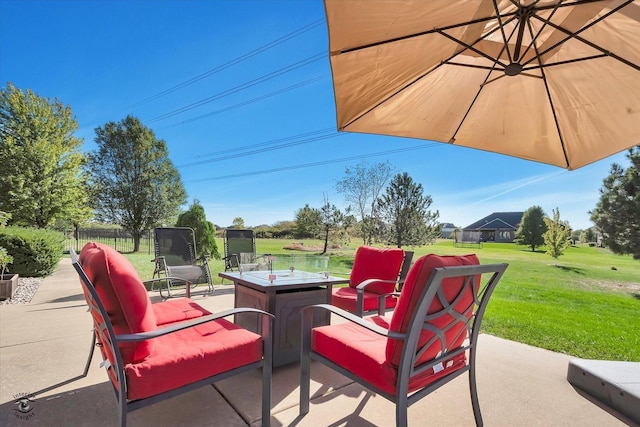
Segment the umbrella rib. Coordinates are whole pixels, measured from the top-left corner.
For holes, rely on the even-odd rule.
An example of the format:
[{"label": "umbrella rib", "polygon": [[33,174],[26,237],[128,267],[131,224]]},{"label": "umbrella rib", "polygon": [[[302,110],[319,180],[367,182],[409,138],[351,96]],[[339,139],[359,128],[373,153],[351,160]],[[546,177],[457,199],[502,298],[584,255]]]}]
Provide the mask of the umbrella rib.
[{"label": "umbrella rib", "polygon": [[[505,76],[504,74],[494,79],[489,79],[493,71],[495,71],[496,62],[495,61],[493,67],[489,69],[484,81],[480,86],[474,98],[468,107],[464,115],[460,121],[455,131],[450,139],[449,143],[455,144],[455,139],[458,132],[462,126],[467,117],[480,94],[486,85],[499,79]],[[507,46],[503,46],[502,50],[499,56],[501,56]]]},{"label": "umbrella rib", "polygon": [[[542,33],[557,11],[562,3],[558,2],[553,9],[548,18],[544,21],[542,26],[538,31],[538,33],[534,36],[529,45],[525,50],[521,57],[524,58],[531,48],[535,43],[538,37]],[[540,10],[542,9],[538,9],[536,10]]]},{"label": "umbrella rib", "polygon": [[[591,3],[600,3],[604,1],[602,0],[575,0],[572,2],[567,1],[565,2],[560,1],[560,7],[564,8],[567,7],[573,7]],[[557,6],[555,5],[548,5],[546,6],[542,6],[535,9],[537,10],[546,10],[553,9]]]},{"label": "umbrella rib", "polygon": [[446,62],[447,65],[457,66],[464,67],[480,69],[493,71],[494,69],[495,71],[495,66],[487,66],[472,64],[468,64],[456,62]]},{"label": "umbrella rib", "polygon": [[[439,32],[458,28],[494,20],[495,16],[490,16],[488,17],[480,18],[465,22],[438,28],[433,28],[433,29],[412,34],[393,38],[346,49],[331,52],[330,55],[335,55],[348,53],[396,42]],[[504,14],[503,17],[514,17],[515,12]]]},{"label": "umbrella rib", "polygon": [[[544,68],[547,68],[560,65],[564,65],[572,63],[585,61],[595,59],[604,58],[610,56],[605,53],[603,53],[598,55],[594,55],[582,58],[578,58],[551,63],[543,64]],[[533,65],[522,69],[522,71],[528,71],[540,68],[538,65]]]},{"label": "umbrella rib", "polygon": [[[493,0],[494,10],[496,14],[498,22],[498,25],[500,29],[505,46],[507,55],[510,63],[513,62],[513,58],[509,49],[506,34],[503,26],[507,24],[502,22],[502,16],[498,8],[497,0]],[[511,0],[512,3],[518,7],[519,7],[515,0]]]},{"label": "umbrella rib", "polygon": [[[550,91],[546,77],[545,71],[538,50],[537,46],[534,42],[533,47],[536,53],[538,60],[540,71],[552,113],[556,127],[557,132],[563,152],[565,160],[566,167],[569,168],[570,166],[564,139],[561,131],[557,116],[555,107]],[[531,35],[533,38],[533,29],[529,21],[528,26]]]},{"label": "umbrella rib", "polygon": [[[502,66],[503,68],[507,66],[497,58],[491,56],[460,40],[440,30],[436,30],[439,34],[451,40],[467,49],[472,51],[487,59],[495,64]],[[458,52],[452,56],[452,58],[460,54],[462,52]],[[474,44],[483,39],[480,37]],[[486,36],[492,33],[492,32],[484,36]],[[493,31],[494,33],[497,29]]]},{"label": "umbrella rib", "polygon": [[567,36],[569,36],[540,53],[536,48],[536,56],[524,64],[525,65],[537,59],[540,60],[541,56],[561,45],[571,38],[573,38],[605,54],[638,70],[640,70],[640,65],[631,62],[579,36],[578,35],[621,9],[634,1],[635,0],[627,0],[626,2],[613,9],[606,14],[575,32],[572,32],[559,25],[553,23],[548,20],[545,20],[534,14],[535,18],[566,34]]},{"label": "umbrella rib", "polygon": [[[342,130],[354,123],[398,94],[419,81],[440,67],[445,64],[450,64],[449,60],[451,60],[460,54],[460,52],[456,52],[432,69],[417,77],[411,82],[398,89],[387,97],[342,126]],[[489,76],[494,69],[495,71],[496,62],[492,57],[487,58],[494,63],[493,67],[478,67],[481,68],[490,70],[484,84],[487,82]],[[464,43],[444,33],[441,33],[446,37],[453,39],[457,43],[465,45]],[[498,30],[496,28],[485,35],[485,37],[493,33]],[[463,118],[458,128],[459,129],[465,119]],[[483,39],[478,39],[474,44],[478,42]],[[502,49],[501,55],[505,48],[505,45]],[[453,63],[453,65],[463,65],[461,64]],[[457,134],[457,130],[453,135]],[[464,117],[469,113],[467,112]],[[514,19],[512,18],[509,22]]]}]

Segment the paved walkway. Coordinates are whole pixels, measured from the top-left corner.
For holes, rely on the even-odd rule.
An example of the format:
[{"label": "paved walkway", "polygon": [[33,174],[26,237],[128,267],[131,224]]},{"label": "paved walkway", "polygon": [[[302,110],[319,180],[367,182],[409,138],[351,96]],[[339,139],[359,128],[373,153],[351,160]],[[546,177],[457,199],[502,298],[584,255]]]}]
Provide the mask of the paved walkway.
[{"label": "paved walkway", "polygon": [[[69,259],[63,259],[54,274],[45,280],[29,305],[0,305],[0,426],[111,426],[117,423],[116,402],[105,372],[99,367],[97,351],[87,377],[43,393],[37,392],[78,376],[84,367],[91,338],[91,322],[77,277]],[[571,357],[487,335],[481,335],[478,356],[478,390],[485,426],[587,426],[600,427],[634,425],[631,421],[609,409],[603,409],[571,386],[566,378]],[[318,364],[312,365],[312,402],[310,414],[298,418],[298,366],[293,364],[274,369],[272,426],[389,426],[394,424],[394,408],[391,403]],[[130,426],[252,426],[260,424],[259,392],[260,376],[257,372],[235,377],[132,413],[127,417]],[[409,426],[470,426],[474,424],[466,377],[464,375],[409,408]],[[193,298],[207,309],[217,311],[233,307],[233,293],[228,285],[217,287],[215,296]],[[27,415],[18,411],[14,401],[23,394],[36,393]]]}]

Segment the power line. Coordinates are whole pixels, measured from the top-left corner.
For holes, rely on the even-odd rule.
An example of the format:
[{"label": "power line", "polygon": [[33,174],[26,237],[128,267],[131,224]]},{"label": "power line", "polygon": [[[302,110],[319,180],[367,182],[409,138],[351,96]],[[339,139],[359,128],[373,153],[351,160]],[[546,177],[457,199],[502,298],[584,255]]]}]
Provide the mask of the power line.
[{"label": "power line", "polygon": [[247,172],[243,173],[198,179],[186,181],[187,183],[196,182],[200,182],[218,180],[251,176],[260,175],[279,172],[304,168],[311,167],[320,166],[348,161],[359,160],[371,157],[393,154],[438,146],[443,146],[439,143],[429,144],[392,150],[391,150],[363,155],[354,156],[305,164],[288,166],[278,168]]},{"label": "power line", "polygon": [[267,50],[279,45],[312,29],[324,22],[323,18],[308,25],[298,29],[288,34],[262,46],[219,66],[209,70],[201,74],[160,92],[136,102],[129,108],[135,108],[183,88],[212,75],[228,68]]},{"label": "power line", "polygon": [[264,82],[317,61],[324,58],[327,54],[326,52],[322,52],[287,66],[258,78],[211,96],[195,102],[167,113],[161,115],[147,121],[147,123],[151,123],[159,121],[196,108],[229,95]]},{"label": "power line", "polygon": [[320,76],[319,76],[297,84],[289,86],[279,90],[245,101],[217,110],[171,125],[167,126],[168,128],[178,126],[205,118],[214,115],[247,105],[266,99],[309,84],[322,80],[329,76],[329,74],[325,74]]},{"label": "power line", "polygon": [[257,154],[291,147],[308,143],[340,136],[345,135],[335,132],[334,134],[315,137],[299,141],[291,142],[271,147],[258,149],[241,153],[232,154],[212,159],[204,160],[187,164],[182,166],[194,166],[211,163]]},{"label": "power line", "polygon": [[[229,153],[235,153],[229,156],[220,157],[209,159],[178,165],[178,168],[194,166],[207,163],[220,161],[229,158],[233,158],[283,148],[290,146],[299,145],[303,143],[344,135],[345,134],[335,132],[333,128],[327,128],[318,130],[268,141],[244,146],[242,147],[236,147],[202,155],[199,157],[211,157],[223,155]],[[309,138],[287,144],[282,144],[275,146],[273,144],[283,143],[301,138]],[[332,132],[327,135],[322,135],[328,132]]]},{"label": "power line", "polygon": [[194,166],[211,163],[257,154],[262,154],[262,153],[291,147],[321,140],[337,137],[343,135],[336,132],[336,133],[332,135],[328,135],[311,138],[304,140],[287,143],[272,147],[253,150],[242,153],[238,153],[212,159],[204,160],[198,162],[194,162],[184,166]]}]

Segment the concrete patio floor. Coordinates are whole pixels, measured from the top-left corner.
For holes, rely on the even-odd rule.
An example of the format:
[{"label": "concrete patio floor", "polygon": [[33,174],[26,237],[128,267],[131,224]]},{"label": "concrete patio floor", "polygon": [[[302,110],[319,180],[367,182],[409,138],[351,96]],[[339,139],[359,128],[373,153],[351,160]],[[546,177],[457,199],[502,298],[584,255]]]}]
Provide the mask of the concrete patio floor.
[{"label": "concrete patio floor", "polygon": [[[0,426],[110,426],[118,424],[116,401],[105,371],[99,367],[100,357],[96,351],[87,377],[43,393],[39,391],[81,375],[88,354],[91,337],[91,321],[76,274],[67,258],[62,260],[54,274],[46,278],[30,304],[0,306]],[[567,380],[567,368],[573,357],[482,334],[478,354],[478,390],[484,421],[486,426],[613,426],[636,425],[619,413],[596,403],[583,393],[573,388]],[[298,417],[298,367],[296,363],[274,369],[272,392],[271,426],[389,426],[395,423],[394,406],[382,397],[372,394],[346,378],[318,364],[312,364],[312,401],[310,413],[303,417]],[[260,426],[260,375],[257,371],[231,378],[129,414],[127,423],[132,426]],[[472,426],[474,422],[466,376],[464,375],[409,408],[409,425]],[[193,299],[212,312],[233,307],[233,291],[230,285],[217,286],[215,296],[197,296]],[[16,398],[35,392],[29,413],[17,411]]]}]

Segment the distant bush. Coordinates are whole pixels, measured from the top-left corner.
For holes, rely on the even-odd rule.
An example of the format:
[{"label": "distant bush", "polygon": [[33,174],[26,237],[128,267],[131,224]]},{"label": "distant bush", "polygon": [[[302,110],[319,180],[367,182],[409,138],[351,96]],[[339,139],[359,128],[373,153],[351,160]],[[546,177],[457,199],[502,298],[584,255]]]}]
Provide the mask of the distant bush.
[{"label": "distant bush", "polygon": [[12,227],[6,227],[0,230],[0,247],[6,248],[8,253],[13,257],[13,261],[10,273],[16,273],[22,276],[29,277],[39,277],[51,274],[63,255],[64,237],[62,233],[50,230],[30,228]]}]

